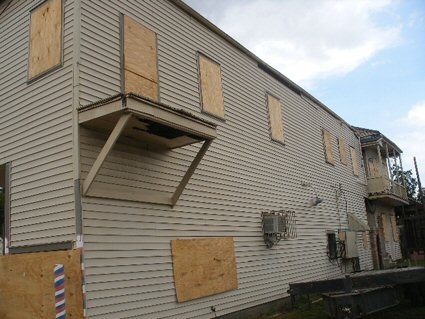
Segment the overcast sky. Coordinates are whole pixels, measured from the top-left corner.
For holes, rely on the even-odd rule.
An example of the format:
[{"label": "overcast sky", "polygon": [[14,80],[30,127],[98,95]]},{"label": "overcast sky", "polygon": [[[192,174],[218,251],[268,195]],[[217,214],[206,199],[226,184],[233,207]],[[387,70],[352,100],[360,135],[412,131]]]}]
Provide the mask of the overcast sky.
[{"label": "overcast sky", "polygon": [[425,0],[184,0],[192,7],[270,65],[278,70],[312,94],[352,125],[378,130],[396,143],[404,152],[403,158],[405,169],[413,169],[413,156],[417,157],[422,184],[425,184]]}]

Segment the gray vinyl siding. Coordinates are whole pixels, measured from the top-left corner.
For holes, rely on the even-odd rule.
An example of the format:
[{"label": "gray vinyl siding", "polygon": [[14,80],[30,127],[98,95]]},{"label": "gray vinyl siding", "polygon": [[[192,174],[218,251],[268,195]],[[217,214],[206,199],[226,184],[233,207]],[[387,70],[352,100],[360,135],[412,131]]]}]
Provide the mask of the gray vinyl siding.
[{"label": "gray vinyl siding", "polygon": [[[364,201],[366,195],[365,176],[360,157],[361,153],[359,142],[347,125],[313,102],[301,97],[257,67],[257,63],[167,1],[98,2],[82,1],[81,105],[87,104],[120,92],[120,62],[119,15],[123,12],[157,33],[160,101],[173,107],[185,109],[216,122],[218,135],[189,182],[176,206],[172,209],[167,206],[94,198],[83,197],[83,225],[86,271],[88,317],[93,318],[212,318],[210,306],[216,306],[218,316],[287,296],[288,283],[331,277],[341,272],[337,265],[329,262],[326,252],[326,231],[347,228],[347,213],[354,213],[366,221]],[[237,290],[178,304],[175,296],[170,241],[177,238],[216,237],[234,236],[239,286]],[[109,156],[95,180],[106,183],[169,191],[176,185],[199,147],[195,145],[162,154],[147,150],[130,141],[120,140]],[[198,51],[221,64],[226,121],[219,121],[201,113],[196,59]],[[281,209],[295,210],[297,218],[297,238],[282,241],[271,249],[267,249],[262,238],[261,211]],[[81,129],[81,178],[85,177],[107,137],[87,129]],[[285,145],[270,140],[266,99],[267,91],[279,98],[282,103]],[[325,128],[331,133],[335,165],[329,165],[325,161],[321,129]],[[370,249],[364,249],[359,233],[358,244],[362,269],[372,269]],[[312,189],[300,186],[303,181],[311,183],[324,202],[316,207],[308,207],[308,201],[313,194]],[[337,137],[346,139],[348,165],[340,164]],[[359,178],[353,175],[349,146],[355,147],[359,158]],[[344,191],[337,206],[335,193],[340,182]]]},{"label": "gray vinyl siding", "polygon": [[[71,62],[73,58],[72,43],[73,33],[73,1],[64,1],[64,43],[63,66],[30,83],[27,82],[30,10],[42,1],[12,1],[7,9],[0,17],[0,163],[11,162],[11,247],[72,240],[75,236],[74,204],[72,168],[72,77]],[[2,9],[8,1],[3,1],[0,9]]]}]

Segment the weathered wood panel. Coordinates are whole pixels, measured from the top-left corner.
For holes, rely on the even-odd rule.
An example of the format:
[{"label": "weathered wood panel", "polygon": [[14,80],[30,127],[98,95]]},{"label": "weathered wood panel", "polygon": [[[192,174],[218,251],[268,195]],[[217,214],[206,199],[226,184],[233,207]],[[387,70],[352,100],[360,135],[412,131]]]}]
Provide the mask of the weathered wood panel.
[{"label": "weathered wood panel", "polygon": [[331,164],[334,165],[335,163],[333,152],[332,136],[330,132],[328,130],[324,129],[322,130],[323,134],[323,139],[325,156],[326,162]]},{"label": "weathered wood panel", "polygon": [[14,255],[9,255],[0,257],[0,276],[1,280],[0,291],[0,317],[4,319],[14,319],[55,318],[56,314],[55,305],[54,268],[56,264],[63,264],[65,276],[65,298],[67,318],[83,318],[83,300],[82,287],[81,254],[81,250],[73,250],[71,251],[63,251]]},{"label": "weathered wood panel", "polygon": [[230,290],[237,289],[237,276],[235,255],[233,238],[206,238],[202,239],[179,239],[171,241],[175,285],[177,298],[178,302],[182,302],[203,297],[212,295]]},{"label": "weathered wood panel", "polygon": [[341,163],[345,165],[347,165],[347,147],[346,140],[343,138],[338,138],[338,143],[340,158]]},{"label": "weathered wood panel", "polygon": [[124,49],[124,80],[125,86],[124,91],[138,94],[149,98],[156,101],[158,100],[158,82],[157,57],[156,34],[144,26],[127,16],[124,16]]},{"label": "weathered wood panel", "polygon": [[357,152],[355,148],[350,146],[350,151],[352,163],[353,174],[356,176],[359,176],[359,161]]},{"label": "weathered wood panel", "polygon": [[204,56],[199,53],[199,72],[203,111],[211,114],[221,118],[225,117],[222,83],[221,69],[219,64]]},{"label": "weathered wood panel", "polygon": [[29,74],[30,79],[60,64],[62,55],[62,0],[48,0],[40,6],[35,9],[31,14],[30,37]]},{"label": "weathered wood panel", "polygon": [[397,226],[396,219],[395,215],[391,215],[390,218],[390,220],[392,228],[393,239],[395,242],[399,241],[399,236]]},{"label": "weathered wood panel", "polygon": [[158,100],[158,84],[130,71],[125,70],[124,76],[125,86],[125,92],[129,92],[134,93],[141,96],[144,96],[156,101]]},{"label": "weathered wood panel", "polygon": [[270,131],[271,137],[272,139],[281,142],[285,141],[284,140],[284,132],[282,118],[282,111],[281,107],[280,100],[269,94],[267,96],[268,109],[269,111]]}]

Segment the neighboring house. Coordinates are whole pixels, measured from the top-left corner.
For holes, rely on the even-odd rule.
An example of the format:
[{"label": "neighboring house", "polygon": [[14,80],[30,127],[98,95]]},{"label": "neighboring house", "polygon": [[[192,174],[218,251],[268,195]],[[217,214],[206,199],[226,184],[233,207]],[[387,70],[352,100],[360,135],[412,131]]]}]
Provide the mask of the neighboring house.
[{"label": "neighboring house", "polygon": [[393,171],[395,167],[403,171],[401,155],[402,151],[398,146],[378,131],[356,127],[353,128],[360,138],[362,149],[364,165],[366,169],[368,192],[368,196],[366,205],[368,213],[368,220],[370,228],[371,244],[373,260],[375,269],[379,269],[388,268],[394,261],[402,258],[396,221],[395,207],[405,205],[409,203],[404,180],[398,180]]},{"label": "neighboring house", "polygon": [[[89,318],[208,318],[227,314],[287,297],[288,283],[327,278],[354,269],[373,269],[366,214],[367,178],[361,164],[361,144],[351,126],[308,93],[262,61],[180,1],[99,1],[77,0],[17,1],[0,1],[0,183],[5,188],[4,253],[0,263],[7,264],[7,280],[2,281],[0,315],[18,318],[46,317],[51,306],[53,265],[64,265],[68,312],[77,318],[84,307]],[[22,298],[10,297],[16,286],[33,284],[37,289],[19,289]],[[86,281],[85,307],[78,291]],[[78,273],[79,257],[84,257],[85,273]]]}]

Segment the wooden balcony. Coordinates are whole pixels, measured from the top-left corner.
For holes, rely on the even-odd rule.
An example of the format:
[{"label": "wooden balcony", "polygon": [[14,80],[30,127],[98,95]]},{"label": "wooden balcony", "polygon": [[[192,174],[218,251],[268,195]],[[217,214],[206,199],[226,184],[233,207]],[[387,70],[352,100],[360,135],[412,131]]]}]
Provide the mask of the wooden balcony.
[{"label": "wooden balcony", "polygon": [[407,195],[406,188],[395,181],[391,181],[388,177],[383,176],[381,177],[368,177],[368,189],[369,199],[374,200],[379,200],[392,206],[400,206],[409,203]]}]

